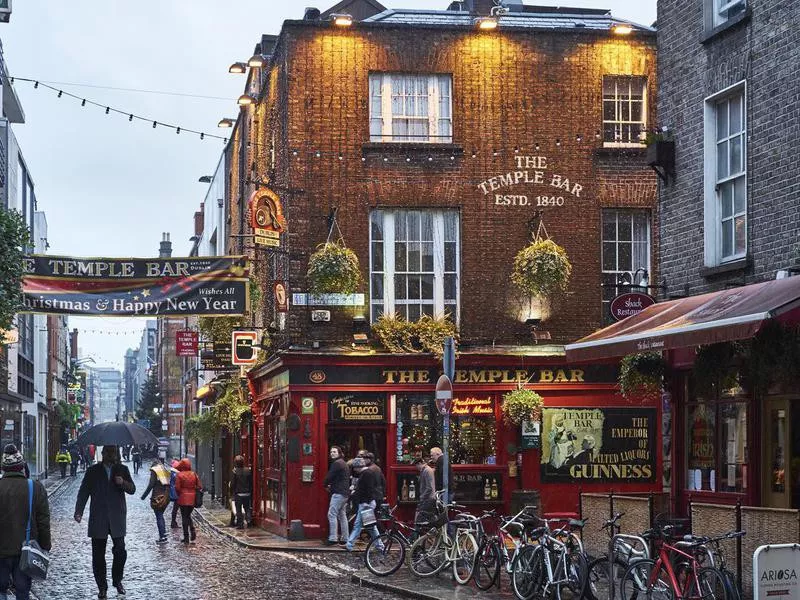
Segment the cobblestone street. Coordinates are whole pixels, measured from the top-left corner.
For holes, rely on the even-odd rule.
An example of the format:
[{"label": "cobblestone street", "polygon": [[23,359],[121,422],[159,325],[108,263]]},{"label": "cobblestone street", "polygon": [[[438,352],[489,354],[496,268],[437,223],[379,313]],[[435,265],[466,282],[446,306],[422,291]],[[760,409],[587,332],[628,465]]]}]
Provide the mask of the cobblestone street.
[{"label": "cobblestone street", "polygon": [[[143,469],[134,477],[138,493],[128,497],[127,561],[124,580],[128,599],[194,600],[272,598],[312,598],[321,599],[366,598],[385,599],[397,597],[386,593],[361,588],[350,582],[350,576],[361,566],[361,555],[274,552],[243,549],[199,523],[197,543],[187,547],[182,544],[180,530],[171,530],[169,544],[156,546],[156,522],[148,501],[140,501],[139,496],[147,485],[147,471]],[[79,472],[77,477],[58,490],[51,500],[53,545],[51,569],[47,581],[34,584],[34,594],[41,600],[59,599],[84,600],[95,598],[97,592],[91,570],[91,547],[87,533],[88,508],[82,525],[73,521],[75,499],[84,472]],[[110,541],[107,556],[110,577],[111,556]],[[114,598],[117,594],[111,589],[108,597]],[[166,517],[169,525],[169,508]]]}]

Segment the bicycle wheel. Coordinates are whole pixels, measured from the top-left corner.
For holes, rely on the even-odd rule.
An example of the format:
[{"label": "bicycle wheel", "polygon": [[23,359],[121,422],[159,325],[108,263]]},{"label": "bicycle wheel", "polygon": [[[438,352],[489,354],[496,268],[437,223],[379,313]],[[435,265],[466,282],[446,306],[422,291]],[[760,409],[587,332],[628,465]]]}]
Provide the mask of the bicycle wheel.
[{"label": "bicycle wheel", "polygon": [[520,600],[528,600],[541,591],[545,576],[544,553],[542,546],[525,546],[518,551],[513,561],[511,574],[512,586],[515,596]]},{"label": "bicycle wheel", "polygon": [[455,580],[462,585],[466,585],[472,577],[474,570],[476,558],[478,554],[478,545],[474,535],[471,530],[457,530],[454,551],[455,559],[453,562],[453,575]]},{"label": "bicycle wheel", "polygon": [[556,579],[566,579],[567,583],[560,583],[556,585],[556,597],[560,600],[580,600],[584,594],[586,588],[588,573],[588,565],[585,557],[582,551],[577,547],[567,552],[564,557],[565,561],[564,571],[556,575]]},{"label": "bicycle wheel", "polygon": [[365,552],[365,563],[369,571],[377,576],[387,576],[396,572],[404,562],[406,553],[405,544],[401,538],[391,533],[384,533],[369,542]]},{"label": "bicycle wheel", "polygon": [[[711,567],[707,567],[699,570],[697,574],[697,583],[692,579],[689,587],[689,591],[687,597],[696,600],[727,600],[727,594],[725,577],[718,569]],[[696,588],[699,583],[699,590]]]},{"label": "bicycle wheel", "polygon": [[587,600],[608,600],[610,597],[610,581],[609,576],[611,575],[614,585],[614,598],[620,598],[620,583],[627,567],[623,561],[619,559],[615,560],[613,570],[609,572],[609,561],[607,557],[600,557],[590,562],[588,566],[588,571],[586,593]]},{"label": "bicycle wheel", "polygon": [[496,538],[486,538],[478,550],[473,577],[478,588],[485,591],[491,588],[495,583],[499,581],[502,558],[500,547],[500,541]]},{"label": "bicycle wheel", "polygon": [[446,546],[443,538],[444,534],[442,530],[435,528],[424,535],[419,537],[412,545],[407,554],[407,561],[409,568],[413,574],[419,577],[429,577],[435,575],[441,571],[447,563],[446,556]]},{"label": "bicycle wheel", "polygon": [[629,566],[622,578],[620,589],[622,600],[674,600],[674,591],[669,582],[669,578],[662,566],[656,574],[655,569],[655,562],[651,559],[642,559]]},{"label": "bicycle wheel", "polygon": [[735,575],[727,569],[721,569],[721,572],[724,578],[726,585],[726,596],[727,600],[741,600],[741,593]]}]

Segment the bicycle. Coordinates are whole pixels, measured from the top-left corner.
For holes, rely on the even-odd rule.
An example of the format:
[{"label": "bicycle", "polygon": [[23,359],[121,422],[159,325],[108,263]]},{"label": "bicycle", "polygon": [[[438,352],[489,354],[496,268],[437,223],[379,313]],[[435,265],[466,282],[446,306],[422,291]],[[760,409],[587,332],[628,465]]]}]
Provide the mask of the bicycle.
[{"label": "bicycle", "polygon": [[512,565],[512,583],[515,595],[521,600],[526,600],[535,597],[547,600],[555,595],[558,600],[580,600],[585,592],[588,574],[588,567],[585,555],[578,538],[571,529],[584,527],[585,522],[571,519],[557,530],[551,532],[548,520],[540,519],[546,525],[531,532],[531,536],[537,540],[538,544],[525,546],[516,556]]},{"label": "bicycle", "polygon": [[483,514],[485,518],[496,518],[500,525],[497,529],[497,534],[486,538],[479,547],[473,578],[477,587],[485,592],[496,584],[500,588],[500,576],[502,567],[511,577],[513,561],[520,549],[527,544],[527,528],[536,522],[528,518],[524,520],[524,516],[536,518],[534,514],[530,513],[535,507],[524,507],[521,511],[512,517],[496,517],[494,510]]},{"label": "bicycle", "polygon": [[[649,549],[645,540],[636,536],[629,537],[637,537],[640,541],[641,549],[624,539],[616,539],[613,552],[613,563],[610,562],[608,554],[604,554],[590,561],[588,567],[588,579],[586,593],[588,600],[608,600],[610,596],[610,581],[614,581],[614,589],[619,590],[619,583],[627,568],[635,561],[649,557]],[[606,531],[610,540],[620,532],[621,528],[618,524],[624,513],[618,513],[605,522],[599,531]]]},{"label": "bicycle", "polygon": [[704,564],[704,560],[708,557],[708,565],[717,569],[722,577],[725,585],[727,600],[741,600],[741,591],[737,582],[735,574],[728,568],[726,559],[721,544],[722,542],[743,537],[747,533],[744,531],[732,531],[716,537],[688,536],[684,537],[685,542],[693,543],[699,545],[697,549],[702,549],[702,552],[698,552],[697,558],[700,565]]},{"label": "bicycle", "polygon": [[[456,504],[447,504],[432,524],[432,528],[413,543],[408,552],[407,560],[409,568],[413,574],[419,577],[430,577],[437,574],[448,566],[452,566],[454,579],[461,585],[467,584],[472,576],[478,549],[478,544],[474,534],[469,528],[475,526],[476,517],[462,512],[454,519],[449,519],[449,511],[455,509],[465,510],[466,507]],[[448,531],[448,524],[456,527],[453,538]]]},{"label": "bicycle", "polygon": [[643,536],[654,540],[658,546],[658,554],[655,560],[648,558],[640,560],[630,565],[623,576],[620,587],[622,600],[639,600],[640,595],[649,600],[673,600],[677,598],[684,600],[725,600],[725,586],[721,573],[714,567],[702,567],[697,558],[697,552],[692,552],[703,547],[702,541],[687,535],[682,546],[668,543],[667,536],[672,526],[650,529]]},{"label": "bicycle", "polygon": [[370,540],[364,553],[365,564],[369,571],[377,576],[388,576],[396,572],[406,560],[406,551],[418,537],[418,528],[397,519],[394,515],[397,505],[391,507],[387,504],[380,506],[378,518],[382,531],[378,537]]}]

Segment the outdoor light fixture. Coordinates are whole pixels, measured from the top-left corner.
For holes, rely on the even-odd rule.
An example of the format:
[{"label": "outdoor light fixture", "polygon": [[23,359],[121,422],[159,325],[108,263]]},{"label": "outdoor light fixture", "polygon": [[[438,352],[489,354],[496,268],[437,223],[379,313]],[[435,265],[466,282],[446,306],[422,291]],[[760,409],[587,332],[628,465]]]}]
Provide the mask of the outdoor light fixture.
[{"label": "outdoor light fixture", "polygon": [[253,104],[256,100],[251,96],[247,94],[243,94],[238,98],[237,102],[239,106],[245,106]]},{"label": "outdoor light fixture", "polygon": [[633,32],[633,26],[626,24],[618,24],[613,26],[612,27],[612,32],[617,35],[627,35]]},{"label": "outdoor light fixture", "polygon": [[231,64],[228,70],[229,73],[236,74],[245,74],[248,66],[247,63],[241,62],[236,62]]},{"label": "outdoor light fixture", "polygon": [[475,18],[474,23],[478,30],[495,30],[498,26],[498,19],[494,16],[488,16],[484,17]]},{"label": "outdoor light fixture", "polygon": [[339,14],[332,14],[331,19],[334,25],[341,27],[348,27],[352,25],[353,19],[351,15],[343,13]]},{"label": "outdoor light fixture", "polygon": [[247,65],[252,68],[263,68],[266,64],[266,59],[263,55],[255,54],[248,61]]},{"label": "outdoor light fixture", "polygon": [[208,175],[203,175],[205,176],[201,176],[198,180],[198,182],[203,183],[211,183],[212,181],[212,177]]},{"label": "outdoor light fixture", "polygon": [[231,128],[235,124],[235,120],[230,118],[222,118],[218,123],[218,127],[223,128]]}]

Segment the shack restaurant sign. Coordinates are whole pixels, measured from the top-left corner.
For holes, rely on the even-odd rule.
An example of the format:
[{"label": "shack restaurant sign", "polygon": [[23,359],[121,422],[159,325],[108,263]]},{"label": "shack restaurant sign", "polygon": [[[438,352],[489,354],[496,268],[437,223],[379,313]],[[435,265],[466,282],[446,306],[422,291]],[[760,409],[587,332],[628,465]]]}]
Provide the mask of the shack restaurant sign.
[{"label": "shack restaurant sign", "polygon": [[[563,207],[570,197],[580,199],[584,186],[564,175],[552,172],[546,156],[515,155],[511,170],[505,173],[493,176],[478,184],[478,188],[484,195],[492,197],[494,205],[501,206],[530,207]],[[519,193],[516,188],[520,186],[541,186],[545,188],[528,195]]]},{"label": "shack restaurant sign", "polygon": [[618,321],[638,314],[651,305],[655,304],[655,299],[647,294],[637,292],[621,293],[610,302],[610,312],[612,317]]}]

